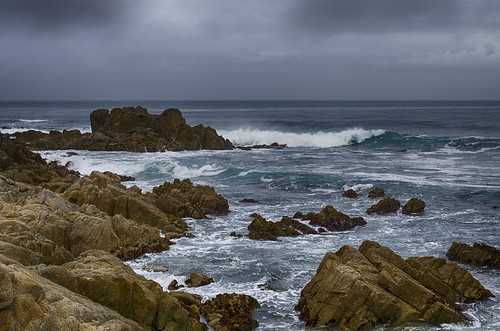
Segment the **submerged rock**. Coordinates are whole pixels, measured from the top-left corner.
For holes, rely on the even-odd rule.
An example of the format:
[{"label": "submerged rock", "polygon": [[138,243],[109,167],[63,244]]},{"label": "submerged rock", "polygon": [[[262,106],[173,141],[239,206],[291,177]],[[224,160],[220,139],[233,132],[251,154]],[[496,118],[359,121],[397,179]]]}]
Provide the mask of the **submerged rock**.
[{"label": "submerged rock", "polygon": [[365,241],[358,250],[349,246],[344,246],[334,253],[328,252],[319,266],[316,275],[303,289],[296,309],[300,311],[300,318],[305,321],[307,326],[318,327],[327,325],[344,329],[363,329],[386,323],[403,324],[409,322],[428,322],[434,324],[463,322],[466,318],[454,302],[469,303],[484,299],[493,295],[487,290],[463,268],[454,263],[441,258],[427,257],[418,257],[403,259],[388,248],[371,241]]},{"label": "submerged rock", "polygon": [[485,266],[500,269],[500,250],[492,246],[487,245],[483,243],[474,243],[472,247],[463,243],[453,242],[446,255],[450,260],[456,261],[468,264],[479,266]]},{"label": "submerged rock", "polygon": [[226,293],[217,295],[217,296],[201,305],[200,310],[202,314],[207,320],[209,326],[216,330],[240,330],[244,331],[254,329],[258,327],[258,322],[252,318],[253,310],[261,306],[260,305],[257,300],[250,296],[242,294],[228,294]]},{"label": "submerged rock", "polygon": [[398,200],[394,199],[395,198],[386,197],[375,204],[368,208],[366,212],[369,214],[373,213],[382,214],[397,212],[401,204]]}]

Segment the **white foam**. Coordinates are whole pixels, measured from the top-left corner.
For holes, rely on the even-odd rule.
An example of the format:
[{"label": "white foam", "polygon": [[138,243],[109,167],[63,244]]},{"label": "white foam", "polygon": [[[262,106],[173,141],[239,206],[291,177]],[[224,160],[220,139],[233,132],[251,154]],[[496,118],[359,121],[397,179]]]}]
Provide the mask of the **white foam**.
[{"label": "white foam", "polygon": [[280,144],[285,144],[290,147],[309,147],[322,148],[337,147],[361,142],[371,137],[381,135],[386,131],[382,130],[367,130],[359,128],[355,128],[337,132],[323,132],[321,131],[313,133],[299,133],[275,131],[267,131],[255,129],[242,129],[231,131],[218,130],[226,138],[227,138],[237,145],[250,145],[271,144],[276,142]]},{"label": "white foam", "polygon": [[47,120],[39,119],[27,120],[29,119],[21,119],[18,121],[28,123],[34,123],[47,122]]},{"label": "white foam", "polygon": [[373,187],[373,184],[360,184],[350,185],[346,184],[341,188],[345,191],[351,189],[355,191],[360,191],[367,190]]}]

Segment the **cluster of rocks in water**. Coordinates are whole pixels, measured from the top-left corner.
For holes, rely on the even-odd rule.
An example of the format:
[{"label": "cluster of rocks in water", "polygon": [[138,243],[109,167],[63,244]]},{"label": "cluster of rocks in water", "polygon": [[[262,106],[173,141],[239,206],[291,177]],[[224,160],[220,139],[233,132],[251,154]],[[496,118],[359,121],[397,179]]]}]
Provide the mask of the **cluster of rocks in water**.
[{"label": "cluster of rocks in water", "polygon": [[131,107],[115,108],[110,111],[106,109],[99,109],[92,112],[90,116],[92,133],[82,133],[78,130],[52,131],[48,134],[37,131],[18,132],[11,136],[20,142],[29,144],[30,148],[41,150],[54,149],[72,149],[98,151],[119,151],[142,152],[193,150],[206,149],[215,150],[234,149],[233,143],[219,135],[213,128],[200,125],[192,127],[187,124],[179,109],[173,108],[166,109],[161,115],[148,114],[146,107]]},{"label": "cluster of rocks in water", "polygon": [[[178,284],[173,282],[166,293],[160,285],[137,274],[122,261],[148,253],[166,250],[173,244],[172,239],[190,235],[183,217],[199,218],[229,212],[228,202],[211,187],[192,184],[189,180],[167,182],[147,193],[134,186],[127,188],[120,181],[134,179],[107,172],[93,172],[85,177],[54,162],[48,164],[38,155],[27,149],[57,149],[126,150],[135,151],[171,149],[232,148],[232,144],[220,137],[210,128],[187,126],[178,109],[167,110],[161,115],[151,115],[141,107],[92,112],[92,135],[69,131],[47,135],[30,132],[14,136],[0,135],[0,325],[6,329],[33,329],[186,330],[207,330],[207,325],[199,319],[202,314],[209,326],[216,330],[250,330],[258,326],[251,314],[260,304],[248,295],[223,293],[203,303],[200,296],[180,291]],[[442,258],[422,257],[403,259],[386,247],[367,241],[357,249],[345,246],[335,253],[327,253],[313,278],[304,288],[296,308],[307,325],[315,327],[326,325],[347,329],[358,329],[385,323],[401,324],[406,322],[455,323],[466,319],[455,302],[470,303],[493,296],[463,268]],[[276,240],[280,237],[348,230],[367,223],[361,216],[352,218],[329,206],[317,213],[296,213],[292,218],[285,216],[278,222],[268,221],[258,214],[253,214],[253,222],[248,226],[250,239]],[[454,242],[447,254],[448,259],[470,264],[500,268],[500,253],[498,249],[484,244],[467,245]],[[399,210],[400,204],[396,199],[384,198],[369,209],[381,214]],[[194,271],[184,281],[188,287],[206,286],[215,280]],[[403,208],[403,213],[423,213],[425,202],[412,198]],[[276,279],[260,286],[267,290],[276,290]],[[383,189],[370,191],[369,197],[384,197]],[[146,270],[153,272],[167,272],[166,268],[153,266]],[[358,194],[352,190],[343,195],[355,198]],[[241,202],[258,203],[250,199]]]},{"label": "cluster of rocks in water", "polygon": [[[401,202],[394,198],[389,197],[385,197],[367,209],[365,213],[370,214],[374,213],[381,214],[385,214],[397,212],[401,206]],[[416,198],[412,198],[402,207],[402,213],[410,215],[411,214],[419,214],[424,212],[425,207],[425,203],[423,200]],[[385,191],[380,188],[374,188],[368,193],[368,197],[373,198],[379,198],[385,196]],[[342,195],[349,198],[357,198],[359,194],[352,189],[348,189]]]}]

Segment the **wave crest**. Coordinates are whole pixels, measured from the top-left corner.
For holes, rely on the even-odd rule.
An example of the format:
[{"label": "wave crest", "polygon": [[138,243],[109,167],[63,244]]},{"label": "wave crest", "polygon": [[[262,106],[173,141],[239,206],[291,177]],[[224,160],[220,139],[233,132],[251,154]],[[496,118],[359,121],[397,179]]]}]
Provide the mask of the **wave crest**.
[{"label": "wave crest", "polygon": [[266,144],[268,145],[276,142],[280,144],[285,144],[289,147],[308,147],[323,148],[336,147],[359,143],[371,137],[384,134],[385,130],[367,130],[359,128],[354,128],[336,132],[325,132],[321,131],[313,133],[299,133],[275,131],[269,131],[254,129],[240,129],[232,131],[219,130],[219,133],[230,140],[236,145],[243,146],[259,145]]}]

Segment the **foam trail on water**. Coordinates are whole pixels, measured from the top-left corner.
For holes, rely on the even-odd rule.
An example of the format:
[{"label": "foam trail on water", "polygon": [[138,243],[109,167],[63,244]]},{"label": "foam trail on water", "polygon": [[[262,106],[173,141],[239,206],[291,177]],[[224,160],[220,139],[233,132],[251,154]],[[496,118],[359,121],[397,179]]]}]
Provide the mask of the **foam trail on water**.
[{"label": "foam trail on water", "polygon": [[323,132],[321,131],[313,133],[298,133],[252,129],[240,129],[232,131],[219,130],[220,134],[227,138],[237,145],[250,145],[271,144],[276,142],[280,144],[285,144],[290,147],[302,147],[325,148],[343,146],[361,142],[371,137],[381,135],[386,131],[382,130],[367,130],[359,128],[355,128],[337,132]]}]

